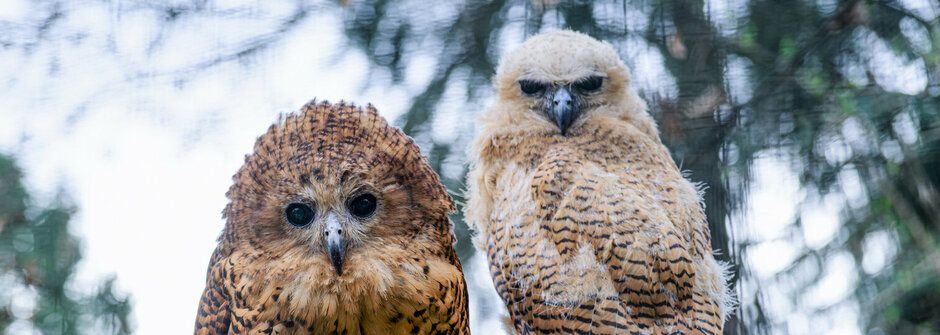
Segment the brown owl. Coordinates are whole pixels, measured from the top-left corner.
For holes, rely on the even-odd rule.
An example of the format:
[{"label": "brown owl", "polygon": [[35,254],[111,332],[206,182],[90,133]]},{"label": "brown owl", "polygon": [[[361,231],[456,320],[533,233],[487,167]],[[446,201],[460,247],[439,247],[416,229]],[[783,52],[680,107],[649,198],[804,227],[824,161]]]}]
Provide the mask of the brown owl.
[{"label": "brown owl", "polygon": [[469,334],[467,289],[453,245],[455,241],[447,214],[456,208],[436,175],[411,139],[388,124],[370,105],[364,109],[342,103],[310,103],[298,113],[284,117],[257,140],[253,154],[247,156],[226,196],[230,201],[222,213],[227,222],[210,262],[206,287],[199,304],[195,334]]},{"label": "brown owl", "polygon": [[494,81],[497,96],[493,105],[482,115],[481,130],[470,151],[471,169],[466,216],[477,233],[476,244],[487,253],[492,278],[510,313],[512,327],[520,334],[721,334],[730,301],[724,278],[724,267],[713,258],[708,227],[697,188],[683,177],[658,135],[658,131],[643,102],[631,86],[629,72],[612,47],[580,33],[560,31],[534,36],[501,59]]}]

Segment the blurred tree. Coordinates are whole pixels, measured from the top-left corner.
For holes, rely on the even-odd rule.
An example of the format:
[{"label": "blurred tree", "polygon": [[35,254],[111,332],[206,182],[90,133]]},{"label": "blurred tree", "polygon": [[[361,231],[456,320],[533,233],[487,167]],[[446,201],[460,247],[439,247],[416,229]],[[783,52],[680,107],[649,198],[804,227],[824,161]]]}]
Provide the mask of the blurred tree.
[{"label": "blurred tree", "polygon": [[[733,265],[733,281],[741,301],[726,333],[824,332],[838,316],[849,315],[864,333],[940,333],[940,122],[940,3],[934,0],[732,1],[685,0],[671,1],[578,0],[488,1],[269,1],[216,11],[212,1],[197,0],[166,3],[128,2],[108,5],[116,12],[145,9],[160,14],[162,30],[148,47],[149,52],[163,48],[164,31],[223,16],[276,21],[273,29],[249,30],[238,41],[168,71],[181,82],[226,61],[249,61],[301,27],[313,11],[332,6],[339,11],[348,45],[366,55],[373,71],[387,71],[394,84],[405,83],[409,67],[431,67],[431,75],[419,85],[398,124],[417,140],[460,204],[464,184],[464,149],[474,127],[462,121],[455,138],[434,140],[436,117],[453,112],[471,114],[486,105],[490,80],[503,47],[514,46],[527,37],[547,29],[568,28],[611,42],[637,74],[663,64],[652,84],[637,82],[674,156],[692,180],[706,185],[705,202],[715,250]],[[768,213],[742,214],[748,207],[758,160],[769,160],[797,175],[800,188],[796,200],[797,214],[781,234],[770,241],[753,236]],[[49,29],[71,13],[63,1],[43,0],[32,24],[21,27],[1,23],[0,47],[13,48],[17,36],[27,36],[21,48],[27,55],[49,39]],[[786,265],[771,275],[760,276],[753,270],[761,260],[749,256],[757,246],[783,241],[775,252]],[[834,202],[838,221],[832,236],[814,236],[820,223],[805,213]],[[459,255],[466,260],[474,254],[469,231],[459,214],[455,216]],[[830,291],[826,278],[834,276],[848,283],[850,293],[821,303],[817,293]],[[448,90],[459,90],[464,101],[447,100]],[[91,31],[67,32],[76,42]],[[10,314],[0,315],[0,326],[12,320]],[[128,78],[150,78],[149,71]],[[67,218],[68,210],[60,210],[58,218]],[[844,258],[851,264],[835,269]],[[34,219],[57,216],[34,214]]]},{"label": "blurred tree", "polygon": [[[789,327],[786,310],[769,316],[764,299],[786,299],[810,317],[848,303],[864,306],[857,322],[862,329],[904,333],[913,329],[937,331],[938,301],[940,210],[937,186],[940,181],[940,125],[938,121],[938,45],[940,30],[937,17],[925,19],[893,1],[838,1],[833,3],[752,1],[717,9],[707,1],[591,1],[471,2],[445,5],[454,15],[430,18],[415,2],[361,1],[349,6],[345,24],[349,39],[366,53],[375,67],[390,71],[399,81],[408,56],[426,50],[430,38],[439,62],[423,93],[417,94],[401,122],[407,132],[419,138],[426,135],[433,112],[454,107],[439,105],[444,87],[466,79],[468,102],[484,96],[494,69],[500,35],[522,20],[526,37],[546,28],[569,28],[606,40],[623,49],[623,41],[640,36],[660,51],[677,87],[675,97],[646,93],[665,140],[692,180],[706,184],[705,202],[715,248],[723,259],[733,264],[733,283],[752,282],[750,291],[738,291],[742,302],[727,328],[727,333],[764,333]],[[747,248],[758,241],[732,233],[760,222],[733,222],[734,213],[745,209],[753,160],[770,152],[792,163],[806,189],[817,191],[798,207],[817,205],[820,198],[831,192],[846,193],[842,188],[861,187],[868,198],[858,205],[845,200],[840,232],[823,247],[807,247],[800,232],[802,225],[814,225],[797,217],[787,236],[801,251],[791,265],[766,282],[755,279],[748,269]],[[858,278],[854,298],[823,306],[810,306],[804,293],[823,277],[829,258],[848,250],[857,265],[843,276]],[[877,82],[890,66],[917,66],[927,84],[916,93]],[[454,154],[462,159],[465,137],[453,143],[432,143],[426,148],[436,169]],[[888,261],[889,267],[869,273],[862,268],[863,259],[890,252],[891,247],[902,249]],[[888,231],[887,247],[861,247],[867,240]],[[766,287],[781,282],[792,295],[765,295]],[[444,179],[450,189],[462,190],[463,176]],[[832,151],[850,144],[848,155],[833,160]],[[861,186],[836,181],[851,173]],[[457,216],[459,237],[466,239],[466,227]],[[880,63],[874,57],[901,59],[901,63]],[[729,63],[745,73],[734,78]],[[468,257],[474,251],[466,245],[460,256]],[[872,47],[886,45],[880,54],[873,53]],[[452,77],[457,70],[467,73],[462,79]],[[648,23],[637,30],[633,20]],[[638,10],[646,19],[630,16]],[[744,87],[731,87],[743,79]],[[731,17],[718,23],[716,16]]]},{"label": "blurred tree", "polygon": [[57,204],[49,208],[39,208],[32,204],[29,195],[23,185],[20,171],[10,157],[0,155],[0,286],[4,287],[0,295],[0,331],[7,333],[30,333],[34,330],[44,334],[71,334],[90,333],[127,334],[131,332],[128,317],[130,303],[128,298],[116,292],[113,277],[101,283],[96,292],[88,295],[70,285],[77,262],[81,259],[79,241],[68,232],[68,224],[74,210],[66,205]]}]

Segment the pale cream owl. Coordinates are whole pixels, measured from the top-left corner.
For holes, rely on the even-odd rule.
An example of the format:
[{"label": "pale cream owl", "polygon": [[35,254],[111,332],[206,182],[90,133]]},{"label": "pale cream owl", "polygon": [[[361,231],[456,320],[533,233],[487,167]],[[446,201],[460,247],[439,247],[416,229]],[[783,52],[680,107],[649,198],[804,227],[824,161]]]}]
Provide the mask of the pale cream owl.
[{"label": "pale cream owl", "polygon": [[496,102],[482,115],[480,131],[470,151],[471,168],[466,216],[477,234],[476,245],[487,253],[492,278],[510,313],[513,328],[520,334],[571,333],[612,334],[721,334],[731,300],[725,284],[724,268],[712,255],[708,226],[697,187],[683,177],[660,138],[655,124],[631,84],[629,71],[610,45],[573,31],[555,31],[534,36],[502,58],[494,79]]}]

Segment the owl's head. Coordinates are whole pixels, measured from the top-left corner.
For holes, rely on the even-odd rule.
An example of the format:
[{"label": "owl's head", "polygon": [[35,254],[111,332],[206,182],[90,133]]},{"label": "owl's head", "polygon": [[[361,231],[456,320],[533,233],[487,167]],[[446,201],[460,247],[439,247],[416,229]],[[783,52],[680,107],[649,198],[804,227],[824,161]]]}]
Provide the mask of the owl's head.
[{"label": "owl's head", "polygon": [[502,57],[494,79],[498,106],[489,117],[503,120],[502,124],[533,128],[543,131],[558,133],[564,136],[574,132],[587,120],[597,117],[613,117],[623,119],[637,119],[641,122],[647,122],[646,106],[631,86],[631,79],[629,71],[611,46],[581,33],[562,30],[543,33],[530,38],[518,47]]},{"label": "owl's head", "polygon": [[253,154],[246,156],[245,163],[233,178],[234,183],[226,194],[230,201],[223,214],[227,219],[226,231],[222,238],[225,242],[278,258],[313,260],[313,264],[331,264],[337,276],[343,276],[345,260],[363,250],[376,250],[387,244],[405,245],[417,237],[430,235],[450,241],[450,228],[446,215],[455,208],[436,174],[428,165],[413,141],[398,129],[390,126],[370,105],[364,109],[342,103],[334,105],[323,103],[309,103],[298,113],[284,117],[256,141]]}]

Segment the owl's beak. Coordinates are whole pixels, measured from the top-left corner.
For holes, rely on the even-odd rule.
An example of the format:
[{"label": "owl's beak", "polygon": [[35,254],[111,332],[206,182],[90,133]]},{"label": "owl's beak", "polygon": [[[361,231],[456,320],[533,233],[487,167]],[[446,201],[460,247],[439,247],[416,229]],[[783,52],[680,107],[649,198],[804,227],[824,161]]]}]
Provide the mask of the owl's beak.
[{"label": "owl's beak", "polygon": [[561,86],[550,96],[551,100],[549,104],[548,116],[558,127],[562,135],[566,135],[568,129],[578,117],[580,113],[580,108],[571,94],[567,87]]},{"label": "owl's beak", "polygon": [[345,239],[342,234],[342,226],[338,219],[334,213],[330,213],[326,220],[325,241],[326,250],[329,256],[331,262],[338,276],[342,276],[343,264],[345,259],[346,243]]}]

